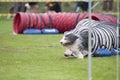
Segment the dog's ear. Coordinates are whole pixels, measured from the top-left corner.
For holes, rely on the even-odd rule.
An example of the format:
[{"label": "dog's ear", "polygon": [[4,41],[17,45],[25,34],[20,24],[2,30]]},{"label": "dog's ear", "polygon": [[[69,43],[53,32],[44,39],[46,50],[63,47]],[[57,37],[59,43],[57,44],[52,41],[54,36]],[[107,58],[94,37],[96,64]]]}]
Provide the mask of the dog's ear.
[{"label": "dog's ear", "polygon": [[71,33],[71,35],[74,39],[78,39],[79,37],[77,34]]},{"label": "dog's ear", "polygon": [[71,33],[68,35],[66,36],[70,38],[68,39],[70,39],[74,41],[80,37],[76,34],[72,33]]}]

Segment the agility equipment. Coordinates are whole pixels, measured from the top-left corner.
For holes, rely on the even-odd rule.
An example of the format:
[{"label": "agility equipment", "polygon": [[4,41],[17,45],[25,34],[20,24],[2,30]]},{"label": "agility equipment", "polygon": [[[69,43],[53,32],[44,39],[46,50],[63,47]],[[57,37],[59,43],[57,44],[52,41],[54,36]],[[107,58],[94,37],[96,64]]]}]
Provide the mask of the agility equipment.
[{"label": "agility equipment", "polygon": [[[81,36],[82,40],[81,38],[81,42],[82,42],[84,43],[80,43],[84,46],[82,47],[83,49],[81,50],[85,50],[88,48],[85,46],[88,46],[88,40],[87,42],[88,37],[88,33],[89,29],[88,26],[92,27],[91,28],[91,44],[92,42],[91,47],[91,51],[94,57],[95,56],[111,56],[112,54],[110,50],[113,48],[117,48],[117,44],[120,44],[118,43],[117,42],[117,31],[116,33],[117,28],[116,25],[115,25],[111,23],[102,21],[98,21],[86,19],[82,20],[76,25],[78,26],[74,27],[76,28],[72,30],[71,33]],[[84,54],[87,55],[87,53]]]},{"label": "agility equipment", "polygon": [[109,50],[104,48],[99,48],[101,49],[97,49],[95,53],[92,55],[95,57],[100,57],[111,56],[112,54],[113,53]]},{"label": "agility equipment", "polygon": [[113,55],[115,55],[119,54],[120,56],[120,48],[118,48],[118,50],[114,48],[112,48],[111,51]]},{"label": "agility equipment", "polygon": [[48,29],[46,28],[44,29],[42,29],[42,34],[58,34],[59,32],[57,29],[53,28],[49,29],[48,27]]},{"label": "agility equipment", "polygon": [[118,50],[114,48],[113,48],[110,50],[104,48],[100,48],[98,49],[97,49],[95,53],[92,55],[95,57],[105,57],[107,56],[118,55],[116,54],[120,55],[120,48],[118,48]]},{"label": "agility equipment", "polygon": [[[43,13],[39,14],[29,13],[25,13],[19,12],[19,14],[18,12],[14,18],[13,28],[13,32],[17,34],[22,34],[24,30],[29,29],[37,29],[41,30],[46,28],[49,29],[47,28],[51,29],[53,28],[58,30],[60,34],[61,33],[62,33],[66,31],[69,31],[75,28],[76,24],[83,19],[89,18],[88,17],[88,13],[80,13],[82,14],[76,13]],[[92,19],[94,20],[101,21],[105,21],[110,22],[114,24],[117,24],[117,17],[114,16],[109,14],[96,13],[92,13]]]},{"label": "agility equipment", "polygon": [[22,32],[25,34],[41,34],[41,30],[35,29],[27,29]]}]

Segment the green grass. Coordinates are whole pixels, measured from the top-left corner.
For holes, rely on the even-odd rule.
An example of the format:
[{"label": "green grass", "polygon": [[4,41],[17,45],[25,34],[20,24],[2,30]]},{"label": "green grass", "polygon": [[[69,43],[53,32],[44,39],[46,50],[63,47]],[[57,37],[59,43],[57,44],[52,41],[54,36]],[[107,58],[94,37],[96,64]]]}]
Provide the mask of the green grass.
[{"label": "green grass", "polygon": [[[79,60],[75,58],[66,59],[63,55],[63,54],[65,50],[59,43],[59,41],[63,35],[64,34],[52,35],[22,35],[24,34],[17,35],[13,35],[12,32],[12,27],[13,23],[12,19],[10,20],[6,20],[6,17],[0,17],[0,80],[87,80],[88,78],[88,58],[82,59],[84,60]],[[116,56],[112,56],[110,57],[96,57],[92,58],[92,74],[93,80],[116,80]],[[72,12],[75,6],[75,3],[73,3],[69,5],[69,3],[66,3],[62,4],[62,11],[68,11]],[[8,5],[5,3],[1,3],[0,9],[0,13],[7,13],[9,9],[9,6],[12,6],[12,4],[7,2]],[[44,12],[44,4],[42,3],[40,3],[40,12]],[[95,11],[99,10],[100,6],[100,5],[95,8]],[[120,60],[119,61],[119,76],[120,78]],[[114,14],[118,15],[117,13]],[[119,55],[119,60],[120,58],[120,56]],[[4,7],[2,6],[5,5]]]},{"label": "green grass", "polygon": [[[12,27],[13,23],[12,19],[10,20],[6,20],[5,18],[1,17],[0,20],[0,80],[87,80],[88,78],[88,58],[82,59],[84,60],[79,60],[75,58],[66,59],[63,55],[63,54],[65,50],[59,43],[59,41],[63,35],[64,34],[52,35],[22,35],[24,34],[14,35],[12,33]],[[116,80],[116,56],[112,56],[110,57],[96,57],[92,58],[92,74],[93,80]],[[119,63],[119,71],[118,71],[120,74],[120,60]]]}]

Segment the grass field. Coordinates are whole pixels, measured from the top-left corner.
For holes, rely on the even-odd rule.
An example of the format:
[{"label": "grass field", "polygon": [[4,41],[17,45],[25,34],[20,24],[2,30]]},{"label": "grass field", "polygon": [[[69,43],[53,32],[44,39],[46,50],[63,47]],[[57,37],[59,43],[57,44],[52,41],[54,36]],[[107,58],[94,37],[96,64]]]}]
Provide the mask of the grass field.
[{"label": "grass field", "polygon": [[[59,41],[63,35],[64,34],[50,35],[22,35],[24,34],[14,35],[12,34],[13,20],[7,20],[6,17],[0,17],[0,80],[88,80],[88,58],[82,59],[84,60],[79,60],[75,58],[72,58],[68,59],[63,56],[65,50],[59,43]],[[93,57],[92,60],[92,74],[93,80],[116,80],[116,56],[112,56],[110,57]],[[13,5],[13,3],[7,3],[3,2],[5,3],[1,3],[0,10],[0,14],[4,13],[8,13],[10,7],[8,7]],[[64,3],[66,4],[62,4],[62,11],[68,11],[72,12],[76,4],[74,3],[70,4]],[[42,3],[40,3],[40,12],[45,12],[44,9],[44,4]],[[96,11],[101,9],[101,5],[100,5],[95,8],[95,12]],[[119,76],[120,78],[120,60],[119,61]],[[117,15],[119,14],[114,13]],[[120,58],[120,56],[119,55],[119,60]],[[117,1],[119,0],[114,0]]]},{"label": "grass field", "polygon": [[[63,54],[65,50],[59,43],[59,41],[63,35],[64,34],[50,35],[22,35],[24,34],[14,35],[12,33],[12,26],[13,20],[8,20],[2,17],[0,19],[0,80],[87,80],[88,78],[88,58],[82,59],[84,60],[79,60],[75,58],[66,59],[63,55]],[[96,57],[92,58],[92,74],[93,80],[116,80],[116,56],[112,56],[110,57]],[[120,74],[120,60],[119,62],[119,71],[118,71]],[[119,58],[120,59],[120,55]]]}]

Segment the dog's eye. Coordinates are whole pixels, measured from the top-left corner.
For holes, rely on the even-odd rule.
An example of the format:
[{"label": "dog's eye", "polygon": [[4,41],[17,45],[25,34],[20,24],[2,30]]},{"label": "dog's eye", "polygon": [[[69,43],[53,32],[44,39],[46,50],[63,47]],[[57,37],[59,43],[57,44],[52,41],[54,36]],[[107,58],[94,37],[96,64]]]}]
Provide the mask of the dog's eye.
[{"label": "dog's eye", "polygon": [[67,35],[64,37],[69,37],[71,35]]}]

